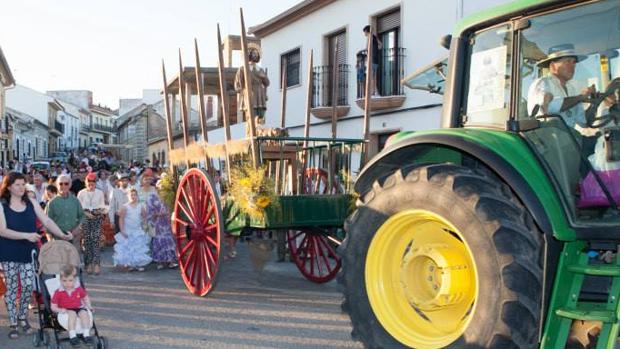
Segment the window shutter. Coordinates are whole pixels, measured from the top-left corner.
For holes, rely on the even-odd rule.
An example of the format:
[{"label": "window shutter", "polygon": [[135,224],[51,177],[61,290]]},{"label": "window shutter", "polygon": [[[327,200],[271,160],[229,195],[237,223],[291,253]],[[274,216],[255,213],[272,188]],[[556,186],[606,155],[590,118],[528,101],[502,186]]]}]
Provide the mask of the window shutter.
[{"label": "window shutter", "polygon": [[377,18],[377,32],[380,33],[394,29],[400,27],[400,9],[387,13]]}]

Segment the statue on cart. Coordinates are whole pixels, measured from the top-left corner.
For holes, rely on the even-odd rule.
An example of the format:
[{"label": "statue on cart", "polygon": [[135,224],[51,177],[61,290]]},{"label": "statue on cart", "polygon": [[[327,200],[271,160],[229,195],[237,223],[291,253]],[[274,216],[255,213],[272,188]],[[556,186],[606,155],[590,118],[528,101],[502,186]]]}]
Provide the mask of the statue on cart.
[{"label": "statue on cart", "polygon": [[[246,97],[244,93],[245,83],[244,65],[240,66],[236,74],[235,81],[235,89],[237,93],[237,99],[239,108],[238,112],[245,117],[248,105],[251,105],[255,118],[256,132],[256,136],[261,137],[280,137],[288,135],[285,129],[277,128],[271,128],[261,127],[265,122],[266,103],[268,98],[266,92],[270,82],[269,81],[266,70],[258,66],[261,55],[260,48],[258,45],[250,43],[248,49],[248,58],[249,66],[251,71],[252,81],[251,85],[252,91],[251,97],[252,103],[246,103]],[[250,138],[249,123],[246,127],[246,136]]]},{"label": "statue on cart", "polygon": [[239,107],[239,112],[245,116],[249,105],[253,110],[253,114],[260,120],[264,119],[266,109],[267,95],[266,90],[270,83],[266,70],[256,65],[260,62],[261,54],[259,46],[251,43],[248,49],[248,55],[249,67],[251,71],[251,85],[252,91],[251,96],[252,100],[251,103],[247,103],[244,92],[245,82],[244,65],[240,66],[236,74],[235,81],[235,89],[237,93],[237,104]]}]

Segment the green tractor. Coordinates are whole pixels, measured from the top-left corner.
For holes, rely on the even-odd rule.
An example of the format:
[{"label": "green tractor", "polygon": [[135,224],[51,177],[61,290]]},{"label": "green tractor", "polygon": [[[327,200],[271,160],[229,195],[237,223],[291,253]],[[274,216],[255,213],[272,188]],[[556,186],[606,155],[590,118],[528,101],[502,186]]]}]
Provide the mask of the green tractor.
[{"label": "green tractor", "polygon": [[419,88],[444,94],[441,130],[397,134],[387,147],[366,165],[356,181],[357,207],[345,224],[347,236],[339,250],[344,262],[339,278],[344,294],[343,310],[351,316],[354,337],[370,348],[584,348],[615,348],[620,326],[620,260],[617,256],[620,239],[620,111],[617,104],[620,87],[620,0],[566,1],[521,0],[500,6],[462,20],[451,35],[442,40],[450,51],[447,67],[442,61],[405,84],[413,86],[419,78]]}]

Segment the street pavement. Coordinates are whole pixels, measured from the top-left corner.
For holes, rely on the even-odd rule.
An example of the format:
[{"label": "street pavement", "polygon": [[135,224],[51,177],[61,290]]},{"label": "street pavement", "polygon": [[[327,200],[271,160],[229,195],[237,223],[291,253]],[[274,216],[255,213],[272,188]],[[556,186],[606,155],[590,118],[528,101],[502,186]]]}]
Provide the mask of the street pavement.
[{"label": "street pavement", "polygon": [[[153,264],[144,272],[123,272],[112,268],[112,248],[107,248],[104,252],[103,272],[99,277],[85,276],[85,283],[95,309],[95,321],[100,334],[109,339],[109,348],[135,349],[194,348],[290,348],[300,349],[319,348],[362,348],[361,344],[350,340],[351,325],[347,316],[340,312],[341,295],[337,291],[335,281],[320,285],[309,282],[301,275],[292,263],[269,262],[261,273],[253,271],[246,243],[238,244],[238,255],[235,259],[223,262],[217,287],[206,297],[200,298],[188,293],[177,269],[157,271]],[[22,336],[17,340],[8,340],[8,321],[5,306],[0,304],[0,348],[13,349],[32,348],[32,336]],[[36,314],[31,314],[30,319],[33,326],[37,327]],[[70,348],[69,343],[63,343],[64,348]]]}]

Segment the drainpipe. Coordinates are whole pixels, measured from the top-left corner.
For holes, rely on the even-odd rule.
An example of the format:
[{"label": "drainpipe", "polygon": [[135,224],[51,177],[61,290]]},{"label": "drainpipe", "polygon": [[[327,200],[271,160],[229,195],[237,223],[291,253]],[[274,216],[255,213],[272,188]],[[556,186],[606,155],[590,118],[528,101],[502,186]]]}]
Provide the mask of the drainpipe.
[{"label": "drainpipe", "polygon": [[464,5],[463,1],[465,0],[457,0],[457,20],[459,20],[463,18]]}]

